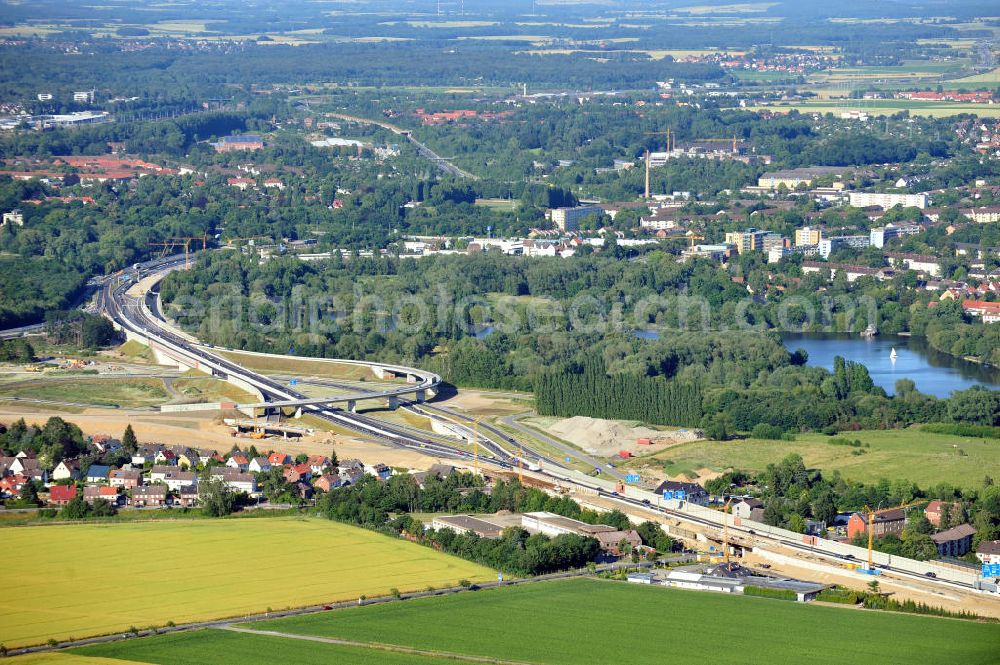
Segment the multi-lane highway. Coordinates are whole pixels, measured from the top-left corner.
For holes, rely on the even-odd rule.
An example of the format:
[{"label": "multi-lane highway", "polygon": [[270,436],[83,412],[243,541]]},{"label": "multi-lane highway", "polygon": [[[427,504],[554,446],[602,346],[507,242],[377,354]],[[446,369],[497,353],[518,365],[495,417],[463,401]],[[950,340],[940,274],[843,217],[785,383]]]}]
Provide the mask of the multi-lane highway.
[{"label": "multi-lane highway", "polygon": [[[437,456],[468,461],[474,456],[466,450],[453,447],[417,430],[391,424],[359,414],[328,407],[274,379],[254,372],[173,332],[156,310],[149,307],[144,296],[135,299],[125,293],[133,283],[118,276],[107,279],[98,295],[97,308],[123,329],[142,337],[159,348],[209,369],[219,377],[234,376],[260,391],[266,403],[302,403],[305,411],[332,423],[399,447],[414,449]],[[542,463],[531,467],[535,475],[556,485],[618,505],[623,508],[657,514],[664,518],[707,530],[718,538],[722,529],[718,521],[679,507],[657,505],[648,499],[639,499],[608,490],[606,484],[562,468],[558,461],[532,451],[530,455]],[[764,547],[809,557],[839,567],[858,558],[835,548],[827,541],[802,542],[767,526],[745,522],[741,525],[730,523],[729,529],[734,539]],[[970,590],[969,577],[939,566],[934,578],[918,571],[917,563],[896,557],[896,565],[878,565],[879,570],[904,579],[919,580],[925,585],[935,585],[942,589]],[[517,461],[514,450],[523,448],[523,444],[487,422],[478,426],[489,435],[480,439],[486,453],[481,460],[509,470]],[[468,429],[475,423],[471,417],[434,405],[410,403],[405,406],[429,417],[445,418]],[[180,255],[138,266],[135,271],[137,278],[153,275],[161,276],[185,263]],[[378,396],[379,391],[365,392],[367,398]]]},{"label": "multi-lane highway", "polygon": [[[219,378],[234,377],[252,386],[262,394],[265,404],[301,404],[305,411],[332,423],[388,443],[395,446],[419,450],[428,454],[443,457],[467,459],[473,456],[466,451],[418,436],[404,429],[373,418],[328,407],[271,378],[245,368],[218,354],[212,352],[171,331],[164,320],[158,318],[144,301],[147,293],[137,299],[126,294],[133,281],[119,277],[108,280],[98,294],[97,307],[117,325],[176,357],[188,360],[210,370]],[[162,275],[184,264],[184,256],[178,256],[138,266],[131,274],[138,280],[153,275]],[[498,463],[510,464],[509,460],[497,459]],[[391,389],[388,393],[397,394],[397,389]]]},{"label": "multi-lane highway", "polygon": [[[476,176],[452,164],[450,159],[441,157],[427,146],[413,137],[411,131],[384,121],[345,114],[328,112],[326,116],[340,119],[345,121],[378,126],[388,130],[408,140],[422,157],[430,161],[444,173],[458,177],[477,180]],[[303,105],[308,109],[308,101],[302,101]]]}]

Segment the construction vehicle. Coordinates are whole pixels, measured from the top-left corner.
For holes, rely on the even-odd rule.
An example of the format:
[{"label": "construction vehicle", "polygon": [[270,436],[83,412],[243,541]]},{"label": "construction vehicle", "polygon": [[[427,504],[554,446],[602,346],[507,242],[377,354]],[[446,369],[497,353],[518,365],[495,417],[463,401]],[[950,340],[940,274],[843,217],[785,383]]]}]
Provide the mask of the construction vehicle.
[{"label": "construction vehicle", "polygon": [[257,414],[255,409],[254,412],[253,429],[249,436],[251,439],[260,440],[266,438],[266,431],[262,428],[258,428]]}]

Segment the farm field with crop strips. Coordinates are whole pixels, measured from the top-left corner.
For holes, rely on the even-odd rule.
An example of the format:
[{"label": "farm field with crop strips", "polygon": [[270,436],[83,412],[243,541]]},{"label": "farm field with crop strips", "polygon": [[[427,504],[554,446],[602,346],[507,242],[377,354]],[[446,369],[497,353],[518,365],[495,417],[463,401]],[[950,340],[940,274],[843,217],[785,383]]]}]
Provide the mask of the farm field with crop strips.
[{"label": "farm field with crop strips", "polygon": [[[830,662],[931,665],[950,655],[966,665],[994,663],[1000,648],[1000,626],[936,618],[809,605],[777,600],[648,587],[600,580],[570,580],[488,590],[253,623],[255,629],[391,644],[501,659],[555,665],[614,662],[627,653],[629,663],[697,662],[710,654],[712,663],[742,665],[750,663],[826,664]],[[739,617],[739,621],[726,621],[723,617]]]},{"label": "farm field with crop strips", "polygon": [[128,630],[208,619],[245,616],[252,613],[388,594],[393,587],[406,592],[455,585],[461,580],[483,581],[494,578],[491,570],[399,539],[318,518],[283,517],[263,519],[224,519],[178,520],[115,524],[56,525],[7,528],[2,532],[6,551],[20,554],[0,571],[0,585],[20,592],[0,605],[0,641],[8,648]]}]

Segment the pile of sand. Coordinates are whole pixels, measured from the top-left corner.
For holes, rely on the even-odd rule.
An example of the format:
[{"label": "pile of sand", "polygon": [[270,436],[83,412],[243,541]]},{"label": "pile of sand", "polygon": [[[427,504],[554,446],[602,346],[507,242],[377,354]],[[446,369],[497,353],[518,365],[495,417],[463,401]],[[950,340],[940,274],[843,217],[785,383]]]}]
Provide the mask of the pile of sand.
[{"label": "pile of sand", "polygon": [[[579,447],[588,453],[598,456],[610,457],[623,450],[631,452],[635,454],[662,450],[665,446],[695,440],[702,438],[700,432],[693,430],[673,430],[663,431],[650,428],[634,422],[609,420],[580,416],[559,420],[547,427],[547,431],[555,436]],[[649,439],[653,441],[653,445],[638,445],[638,439]]]}]

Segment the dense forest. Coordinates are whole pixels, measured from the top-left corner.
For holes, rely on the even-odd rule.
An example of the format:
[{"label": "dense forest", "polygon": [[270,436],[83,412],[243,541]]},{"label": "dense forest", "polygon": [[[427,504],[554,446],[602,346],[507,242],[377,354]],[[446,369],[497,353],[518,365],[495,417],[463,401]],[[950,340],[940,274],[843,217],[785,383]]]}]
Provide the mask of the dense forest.
[{"label": "dense forest", "polygon": [[[580,87],[586,89],[647,89],[653,82],[671,79],[697,81],[722,79],[726,73],[715,64],[678,63],[669,58],[656,61],[643,54],[624,53],[603,63],[578,53],[540,57],[511,51],[510,46],[488,42],[427,40],[419,42],[396,42],[391,49],[379,43],[335,42],[290,47],[249,42],[201,50],[154,46],[148,49],[123,51],[113,42],[96,42],[85,51],[72,55],[72,68],[65,53],[42,45],[13,48],[0,46],[0,66],[6,73],[0,91],[5,97],[31,101],[41,80],[57,92],[96,88],[115,96],[200,101],[214,98],[229,85],[241,88],[249,82],[259,85],[304,85],[329,81],[344,85],[389,86],[486,85],[508,87],[525,82],[530,85]],[[31,58],[31,71],[16,64]]]},{"label": "dense forest", "polygon": [[703,401],[700,385],[695,382],[669,381],[662,377],[658,379],[628,374],[609,375],[601,359],[591,359],[579,368],[566,368],[556,372],[547,372],[540,377],[535,387],[536,409],[540,415],[574,416],[582,415],[591,417],[693,426],[700,425],[702,418]]},{"label": "dense forest", "polygon": [[[167,311],[202,340],[237,348],[343,358],[378,358],[430,368],[456,384],[538,391],[540,411],[562,415],[599,415],[705,427],[719,438],[765,423],[787,430],[835,427],[887,427],[915,422],[948,421],[985,425],[1000,425],[1000,392],[969,390],[940,401],[903,384],[892,398],[873,385],[863,366],[844,361],[831,372],[805,365],[802,354],[788,352],[769,328],[809,330],[810,317],[794,315],[812,301],[818,313],[828,309],[831,319],[815,316],[812,325],[857,331],[867,326],[869,310],[853,311],[852,301],[821,300],[838,294],[868,297],[879,305],[870,312],[880,326],[895,323],[936,336],[962,313],[949,305],[929,309],[902,283],[859,282],[828,289],[818,274],[795,276],[797,287],[784,292],[796,307],[783,307],[781,299],[747,300],[746,290],[728,270],[710,262],[677,263],[672,255],[655,249],[628,262],[607,251],[568,259],[531,259],[491,254],[410,259],[347,257],[307,264],[290,258],[260,262],[252,258],[220,254],[203,257],[196,270],[170,275],[161,288]],[[661,332],[658,339],[639,339],[632,331],[652,326]]]}]

